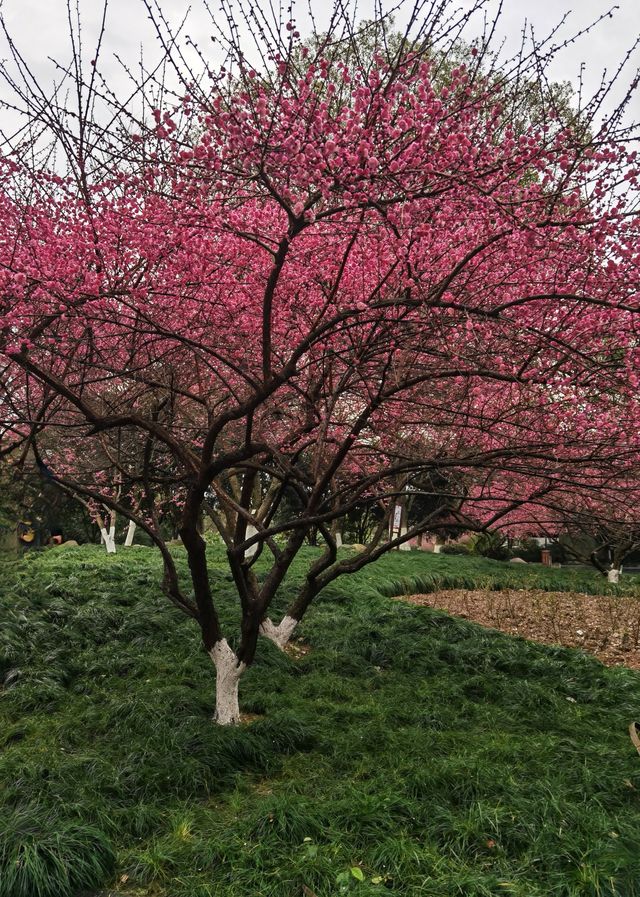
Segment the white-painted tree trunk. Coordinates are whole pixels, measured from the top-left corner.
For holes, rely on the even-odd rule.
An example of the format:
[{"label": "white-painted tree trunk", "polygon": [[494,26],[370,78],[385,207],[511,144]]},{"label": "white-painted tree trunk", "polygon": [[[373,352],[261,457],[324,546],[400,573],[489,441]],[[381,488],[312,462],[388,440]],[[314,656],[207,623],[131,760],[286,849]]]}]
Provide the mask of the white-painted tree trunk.
[{"label": "white-painted tree trunk", "polygon": [[615,584],[619,583],[620,572],[621,573],[620,569],[615,568],[611,568],[607,574],[607,579],[609,583],[613,583]]},{"label": "white-painted tree trunk", "polygon": [[128,529],[124,543],[125,547],[130,547],[133,543],[134,536],[136,528],[136,524],[132,521],[129,521]]},{"label": "white-painted tree trunk", "polygon": [[[256,553],[259,546],[257,542],[252,545],[245,552],[245,559],[249,559],[253,557]],[[254,536],[259,532],[252,524],[248,524],[246,528],[246,539],[252,538]]]},{"label": "white-painted tree trunk", "polygon": [[224,638],[216,643],[209,653],[216,668],[216,711],[214,719],[218,725],[236,725],[240,719],[238,692],[240,678],[246,667],[245,663],[239,663],[236,655]]},{"label": "white-painted tree trunk", "polygon": [[343,545],[342,531],[336,531],[335,534],[335,538],[336,546],[337,548],[341,548]]},{"label": "white-painted tree trunk", "polygon": [[100,529],[101,537],[105,544],[107,553],[116,553],[115,536],[115,527],[111,526],[108,532],[105,527],[101,525]]},{"label": "white-painted tree trunk", "polygon": [[292,616],[285,615],[281,622],[277,626],[268,618],[263,621],[260,626],[260,633],[273,642],[282,650],[286,647],[298,623]]},{"label": "white-painted tree trunk", "polygon": [[434,543],[433,549],[433,553],[441,553],[442,545],[436,540]]},{"label": "white-painted tree trunk", "polygon": [[[411,551],[411,546],[407,540],[399,545],[399,549],[403,551]],[[401,526],[399,536],[402,537],[406,535],[407,531],[407,526]]]}]

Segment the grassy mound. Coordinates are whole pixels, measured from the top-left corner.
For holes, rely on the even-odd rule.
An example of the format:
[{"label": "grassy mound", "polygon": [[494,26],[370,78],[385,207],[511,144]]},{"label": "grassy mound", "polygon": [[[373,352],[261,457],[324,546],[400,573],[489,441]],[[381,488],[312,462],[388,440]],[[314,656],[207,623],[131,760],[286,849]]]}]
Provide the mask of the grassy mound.
[{"label": "grassy mound", "polygon": [[[624,575],[618,585],[609,585],[603,576],[588,568],[582,567],[555,568],[536,564],[519,565],[473,556],[466,557],[412,553],[405,563],[398,553],[381,562],[389,570],[384,582],[378,580],[381,593],[389,596],[405,594],[429,593],[444,589],[487,589],[497,591],[509,589],[540,589],[546,591],[572,591],[590,594],[624,594],[637,591],[640,579],[633,575]],[[374,566],[371,572],[376,575]]]},{"label": "grassy mound", "polygon": [[[383,895],[563,897],[632,897],[640,892],[640,763],[625,729],[640,712],[640,676],[625,669],[608,669],[578,651],[538,646],[450,618],[436,611],[392,603],[380,593],[417,581],[452,586],[455,576],[484,587],[540,585],[562,574],[565,589],[595,591],[603,583],[588,571],[573,574],[466,559],[397,554],[326,591],[302,628],[312,650],[295,662],[266,642],[241,684],[242,709],[261,716],[250,725],[227,731],[212,726],[214,670],[199,646],[197,630],[159,595],[159,561],[153,550],[138,549],[112,557],[92,548],[38,554],[1,573],[0,681],[4,680],[0,716],[0,897],[72,897],[78,891],[107,884],[130,893],[172,897],[300,897],[304,885],[319,897]],[[221,556],[214,555],[215,587],[228,625],[238,618],[233,588]]]}]

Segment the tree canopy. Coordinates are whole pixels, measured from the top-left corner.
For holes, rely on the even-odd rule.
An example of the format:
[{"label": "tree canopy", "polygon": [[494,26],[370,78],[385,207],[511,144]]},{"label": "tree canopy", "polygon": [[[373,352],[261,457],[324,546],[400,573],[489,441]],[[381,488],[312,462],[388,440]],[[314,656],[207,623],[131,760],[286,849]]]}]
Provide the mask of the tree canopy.
[{"label": "tree canopy", "polygon": [[[238,720],[237,679],[254,657],[260,630],[282,645],[322,587],[426,529],[489,527],[533,496],[540,503],[559,488],[590,493],[637,468],[639,405],[637,162],[613,118],[597,134],[550,109],[515,126],[504,92],[541,62],[536,49],[501,80],[481,68],[482,45],[448,68],[445,85],[437,72],[466,16],[446,3],[425,18],[418,3],[407,32],[390,53],[376,43],[365,66],[357,61],[358,35],[338,8],[324,37],[302,47],[293,21],[269,35],[257,19],[252,30],[264,59],[252,65],[232,27],[225,44],[234,66],[197,80],[167,39],[166,53],[181,75],[180,97],[154,104],[148,119],[137,119],[78,58],[69,76],[77,88],[78,108],[39,104],[22,90],[35,137],[8,147],[0,161],[0,346],[5,451],[36,443],[52,475],[67,490],[136,522],[163,552],[167,596],[201,626],[203,641],[217,668],[219,721]],[[243,616],[236,648],[221,629],[199,520],[209,514],[226,546]],[[270,606],[293,560],[312,528],[324,544],[279,626],[269,619]],[[377,528],[364,552],[339,554],[332,524],[363,503],[378,508]],[[190,558],[191,584],[180,583],[160,522],[167,500],[179,506],[181,538]],[[437,495],[403,533],[389,527],[398,499],[437,481]],[[113,109],[108,127],[93,111],[95,99]],[[266,574],[254,574],[258,556],[269,557]]]}]

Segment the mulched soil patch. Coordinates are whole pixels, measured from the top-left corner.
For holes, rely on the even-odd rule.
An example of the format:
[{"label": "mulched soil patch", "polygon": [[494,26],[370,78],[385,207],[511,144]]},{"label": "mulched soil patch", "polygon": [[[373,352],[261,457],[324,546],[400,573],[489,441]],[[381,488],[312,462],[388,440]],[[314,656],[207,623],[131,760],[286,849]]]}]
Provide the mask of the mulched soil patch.
[{"label": "mulched soil patch", "polygon": [[640,597],[595,596],[569,592],[546,592],[538,590],[511,590],[497,592],[482,590],[448,590],[427,594],[397,597],[396,599],[423,606],[436,608],[485,626],[542,643],[582,649],[593,654],[603,663],[610,666],[623,665],[640,671]]}]

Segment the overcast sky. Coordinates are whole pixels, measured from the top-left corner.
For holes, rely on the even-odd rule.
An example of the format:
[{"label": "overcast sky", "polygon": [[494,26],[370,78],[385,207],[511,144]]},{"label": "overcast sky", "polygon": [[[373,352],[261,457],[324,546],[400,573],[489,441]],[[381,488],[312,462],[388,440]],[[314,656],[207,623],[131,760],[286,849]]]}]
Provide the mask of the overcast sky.
[{"label": "overcast sky", "polygon": [[[618,0],[613,17],[601,23],[596,29],[561,52],[551,69],[554,80],[566,80],[576,83],[581,63],[585,63],[585,85],[589,94],[595,90],[605,67],[610,73],[640,33],[640,0]],[[10,33],[43,84],[49,83],[54,75],[48,56],[65,63],[70,57],[65,0],[0,0],[0,4]],[[506,47],[515,49],[526,18],[540,40],[566,13],[574,9],[560,35],[569,37],[615,5],[604,0],[504,0],[502,15],[497,34],[506,41]],[[101,70],[118,86],[120,75],[114,52],[131,64],[135,66],[142,45],[147,65],[158,56],[158,48],[142,0],[110,0],[105,47],[101,56]],[[91,59],[100,19],[102,0],[79,0],[87,62]],[[211,48],[211,23],[198,0],[194,0],[185,30],[202,48]],[[177,24],[188,7],[184,0],[159,0],[167,20]],[[624,82],[628,84],[640,62],[640,52],[636,51]],[[303,35],[306,29],[305,4],[301,4],[297,16]],[[312,9],[321,17],[326,4],[323,0],[311,0]],[[640,96],[636,97],[631,117],[640,120]],[[488,0],[488,11],[496,11],[499,0]],[[359,5],[364,17],[371,11],[366,2]],[[1,41],[0,57],[7,58],[6,45]],[[472,0],[458,0],[461,6],[469,6]],[[218,10],[218,0],[212,0],[211,7]],[[385,3],[385,9],[390,9],[395,3]]]}]

